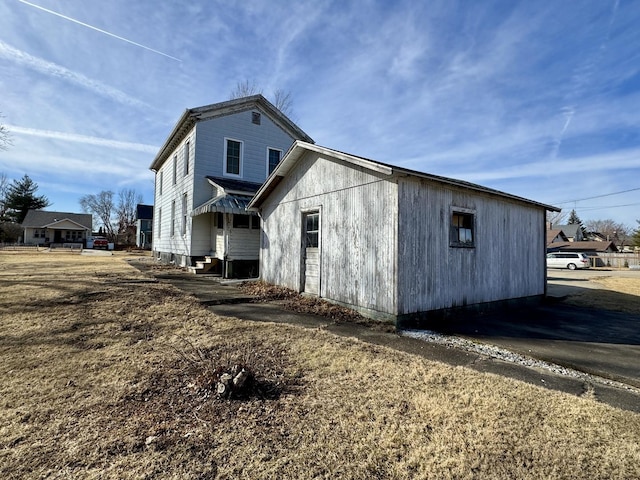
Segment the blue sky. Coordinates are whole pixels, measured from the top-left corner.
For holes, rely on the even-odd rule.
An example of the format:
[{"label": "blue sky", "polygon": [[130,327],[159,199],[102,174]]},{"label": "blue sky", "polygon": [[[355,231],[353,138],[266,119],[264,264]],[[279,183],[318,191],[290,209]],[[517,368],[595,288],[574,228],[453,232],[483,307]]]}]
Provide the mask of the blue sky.
[{"label": "blue sky", "polygon": [[640,2],[626,0],[386,1],[244,1],[67,0],[0,0],[0,121],[12,132],[13,146],[0,154],[0,171],[12,180],[28,173],[52,203],[49,210],[80,211],[79,197],[104,190],[136,189],[147,203],[153,203],[153,173],[147,168],[184,109],[227,100],[239,81],[255,82],[269,99],[276,88],[291,92],[293,103],[292,119],[320,145],[412,169],[465,180],[570,210],[575,207],[582,220],[611,219],[635,228],[640,210]]}]

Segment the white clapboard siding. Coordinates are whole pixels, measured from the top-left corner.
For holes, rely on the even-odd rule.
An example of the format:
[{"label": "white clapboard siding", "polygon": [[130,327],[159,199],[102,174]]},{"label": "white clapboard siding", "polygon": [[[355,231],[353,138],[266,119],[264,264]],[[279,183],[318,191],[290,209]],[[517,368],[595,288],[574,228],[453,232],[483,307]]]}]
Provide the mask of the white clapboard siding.
[{"label": "white clapboard siding", "polygon": [[259,256],[260,234],[260,230],[256,229],[240,228],[231,228],[229,231],[229,236],[227,258],[229,261],[238,260],[258,260]]}]

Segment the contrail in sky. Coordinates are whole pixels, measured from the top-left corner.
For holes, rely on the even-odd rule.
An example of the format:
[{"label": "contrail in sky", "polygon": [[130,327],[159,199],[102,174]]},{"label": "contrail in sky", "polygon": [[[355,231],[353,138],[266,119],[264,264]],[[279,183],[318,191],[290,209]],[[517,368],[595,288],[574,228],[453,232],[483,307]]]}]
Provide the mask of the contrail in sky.
[{"label": "contrail in sky", "polygon": [[122,37],[101,29],[64,15],[35,4],[22,0],[17,0],[22,3],[46,12],[72,22],[96,31],[117,39],[152,52],[156,53],[181,63],[180,59],[141,44],[137,43],[126,38]]}]

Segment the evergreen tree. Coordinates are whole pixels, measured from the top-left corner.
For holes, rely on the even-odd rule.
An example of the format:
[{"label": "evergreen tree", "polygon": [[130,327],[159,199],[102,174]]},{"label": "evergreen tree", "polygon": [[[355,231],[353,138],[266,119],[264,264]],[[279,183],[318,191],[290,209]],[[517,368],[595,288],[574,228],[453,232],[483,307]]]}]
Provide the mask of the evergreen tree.
[{"label": "evergreen tree", "polygon": [[574,209],[572,209],[572,210],[569,217],[568,222],[569,225],[579,225],[582,233],[583,238],[586,239],[587,237],[587,232],[581,220]]},{"label": "evergreen tree", "polygon": [[632,241],[634,246],[639,247],[640,247],[640,220],[636,220],[639,225],[637,229],[633,231],[632,236]]},{"label": "evergreen tree", "polygon": [[22,223],[29,209],[41,209],[51,205],[46,196],[37,196],[36,193],[38,186],[26,173],[20,180],[13,180],[12,184],[8,186],[5,199],[4,206],[6,209],[6,216],[9,220],[19,224]]}]

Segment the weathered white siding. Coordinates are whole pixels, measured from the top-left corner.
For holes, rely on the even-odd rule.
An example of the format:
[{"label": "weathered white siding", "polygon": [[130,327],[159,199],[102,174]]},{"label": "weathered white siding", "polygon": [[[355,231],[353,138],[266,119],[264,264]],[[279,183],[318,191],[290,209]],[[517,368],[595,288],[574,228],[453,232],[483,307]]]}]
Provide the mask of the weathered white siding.
[{"label": "weathered white siding", "polygon": [[[543,295],[545,290],[544,209],[504,198],[442,185],[419,178],[401,177],[398,181],[399,200],[398,293],[398,314],[406,314],[530,296]],[[475,246],[471,248],[450,247],[451,210],[453,206],[471,210],[475,213]]]},{"label": "weathered white siding", "polygon": [[397,185],[382,174],[349,165],[340,160],[319,158],[317,153],[308,152],[269,196],[262,208],[263,226],[260,271],[267,282],[286,286],[300,292],[302,286],[302,217],[304,212],[316,209],[320,210],[320,296],[365,310],[372,314],[394,314],[396,309],[395,294],[397,225]]}]

